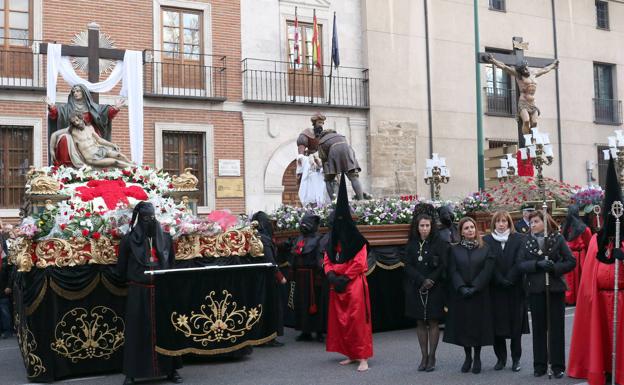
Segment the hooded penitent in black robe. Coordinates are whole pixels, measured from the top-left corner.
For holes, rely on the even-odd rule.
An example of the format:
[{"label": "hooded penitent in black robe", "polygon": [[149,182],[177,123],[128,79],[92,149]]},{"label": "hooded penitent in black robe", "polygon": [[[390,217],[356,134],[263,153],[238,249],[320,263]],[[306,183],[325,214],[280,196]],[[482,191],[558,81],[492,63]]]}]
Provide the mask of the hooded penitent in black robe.
[{"label": "hooded penitent in black robe", "polygon": [[[120,276],[128,282],[128,291],[125,318],[123,374],[132,378],[141,378],[162,376],[171,374],[174,370],[181,367],[181,358],[173,358],[156,353],[155,348],[156,343],[155,314],[156,310],[154,276],[143,274],[148,270],[167,269],[173,267],[175,257],[171,237],[167,234],[163,233],[159,223],[154,218],[154,208],[150,203],[140,202],[136,207],[133,214],[133,227],[130,233],[123,238],[120,245],[117,267]],[[150,238],[153,242],[150,250]]]},{"label": "hooded penitent in black robe", "polygon": [[326,307],[326,293],[324,289],[325,276],[322,270],[323,258],[321,247],[321,236],[318,232],[320,217],[307,213],[302,219],[300,225],[301,234],[295,239],[291,254],[293,270],[293,279],[295,283],[294,305],[296,318],[295,329],[305,333],[322,333],[325,329]]},{"label": "hooded penitent in black robe", "polygon": [[438,233],[441,239],[449,243],[455,243],[459,242],[460,238],[459,232],[457,228],[457,225],[453,222],[454,216],[452,209],[448,206],[442,206],[437,209],[440,225]]}]

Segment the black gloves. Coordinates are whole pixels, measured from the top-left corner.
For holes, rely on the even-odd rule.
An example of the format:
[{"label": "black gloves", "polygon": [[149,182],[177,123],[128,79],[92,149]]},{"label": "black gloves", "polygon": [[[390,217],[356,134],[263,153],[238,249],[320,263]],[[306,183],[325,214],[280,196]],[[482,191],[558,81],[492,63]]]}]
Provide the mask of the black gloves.
[{"label": "black gloves", "polygon": [[334,289],[337,293],[341,293],[345,292],[347,286],[350,280],[345,276],[339,276],[337,277],[338,283],[334,284]]},{"label": "black gloves", "polygon": [[554,270],[554,263],[552,260],[548,260],[544,259],[545,260],[540,260],[536,262],[536,266],[540,269],[547,272],[553,272]]},{"label": "black gloves", "polygon": [[474,287],[464,286],[463,286],[459,288],[459,292],[462,297],[464,298],[468,298],[472,297],[475,294],[476,290]]},{"label": "black gloves", "polygon": [[623,251],[619,248],[617,248],[612,251],[614,258],[620,260],[620,261],[624,260],[624,251]]},{"label": "black gloves", "polygon": [[350,280],[345,276],[338,276],[332,271],[331,271],[327,273],[327,279],[331,286],[332,284],[333,286],[335,291],[339,293],[343,293],[346,289],[346,287]]}]

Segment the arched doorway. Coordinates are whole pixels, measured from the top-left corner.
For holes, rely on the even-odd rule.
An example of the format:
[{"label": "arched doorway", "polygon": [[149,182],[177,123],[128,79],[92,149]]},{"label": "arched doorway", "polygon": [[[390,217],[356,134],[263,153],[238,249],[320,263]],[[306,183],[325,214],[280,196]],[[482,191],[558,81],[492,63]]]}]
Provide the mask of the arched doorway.
[{"label": "arched doorway", "polygon": [[282,198],[282,204],[286,205],[297,206],[301,206],[298,195],[299,185],[297,179],[296,171],[297,165],[297,161],[293,160],[287,167],[283,173],[282,182],[283,189]]}]

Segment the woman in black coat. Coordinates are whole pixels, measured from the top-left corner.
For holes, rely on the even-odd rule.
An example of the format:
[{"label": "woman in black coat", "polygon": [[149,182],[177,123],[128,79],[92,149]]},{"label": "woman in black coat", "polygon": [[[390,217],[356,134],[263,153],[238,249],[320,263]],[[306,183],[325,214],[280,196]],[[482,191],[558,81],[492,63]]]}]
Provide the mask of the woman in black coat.
[{"label": "woman in black coat", "polygon": [[[526,285],[532,317],[533,348],[534,364],[534,376],[539,377],[547,373],[547,350],[546,329],[549,328],[550,340],[550,356],[553,373],[556,378],[563,377],[565,369],[565,292],[567,288],[563,275],[574,269],[576,262],[563,236],[559,234],[557,224],[548,216],[548,237],[544,236],[545,221],[543,211],[535,211],[530,216],[531,234],[527,237],[519,266],[521,271],[526,273]],[[548,274],[550,283],[550,308],[546,308],[546,274]],[[550,314],[550,325],[547,326],[547,309]]]},{"label": "woman in black coat", "polygon": [[493,307],[494,337],[494,350],[497,360],[494,370],[500,370],[505,367],[507,359],[506,339],[511,339],[510,346],[512,362],[512,369],[515,373],[520,370],[521,346],[521,335],[529,333],[527,307],[522,281],[522,274],[519,270],[518,265],[520,261],[525,236],[516,232],[511,216],[505,211],[498,211],[493,215],[491,225],[492,233],[484,237],[484,242],[488,244],[495,260],[495,265],[491,287],[491,292]]},{"label": "woman in black coat", "polygon": [[431,215],[426,213],[415,213],[412,222],[404,260],[405,268],[405,310],[406,316],[417,320],[417,334],[421,351],[422,357],[418,370],[430,372],[434,370],[436,360],[435,355],[440,336],[439,321],[444,318],[445,290],[443,280],[448,244],[439,238]]},{"label": "woman in black coat", "polygon": [[459,244],[451,246],[448,259],[449,267],[448,271],[452,286],[450,299],[448,320],[444,336],[444,341],[465,347],[465,360],[460,371],[466,373],[472,368],[472,372],[476,374],[481,372],[480,350],[482,346],[492,345],[494,339],[490,291],[490,282],[495,262],[488,246],[482,240],[476,228],[476,223],[472,218],[466,217],[460,220],[458,228],[462,239]]}]

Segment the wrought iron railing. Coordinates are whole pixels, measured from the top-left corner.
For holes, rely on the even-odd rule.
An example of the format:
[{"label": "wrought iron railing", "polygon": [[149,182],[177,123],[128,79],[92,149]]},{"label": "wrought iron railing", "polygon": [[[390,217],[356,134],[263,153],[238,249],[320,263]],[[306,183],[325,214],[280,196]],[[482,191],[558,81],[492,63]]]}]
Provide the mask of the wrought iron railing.
[{"label": "wrought iron railing", "polygon": [[516,116],[517,106],[515,92],[513,89],[500,88],[488,87],[484,87],[484,90],[486,102],[486,113],[491,115],[506,116]]},{"label": "wrought iron railing", "polygon": [[39,52],[39,46],[41,42],[36,40],[0,38],[0,89],[12,89],[41,90],[45,89],[45,75],[46,71],[45,60],[45,56]]},{"label": "wrought iron railing", "polygon": [[247,58],[242,60],[243,94],[243,101],[250,102],[281,104],[299,104],[331,106],[349,108],[369,108],[369,94],[368,69],[349,67],[340,67],[330,70],[330,66],[324,66],[320,69],[308,64],[296,64],[287,62]]},{"label": "wrought iron railing", "polygon": [[594,110],[594,122],[601,124],[609,124],[618,125],[622,124],[622,102],[619,100],[609,99],[605,99],[593,98]]},{"label": "wrought iron railing", "polygon": [[199,54],[187,54],[179,52],[147,50],[144,53],[144,92],[146,96],[209,99],[220,101],[225,100],[227,95],[226,66],[226,56]]}]

